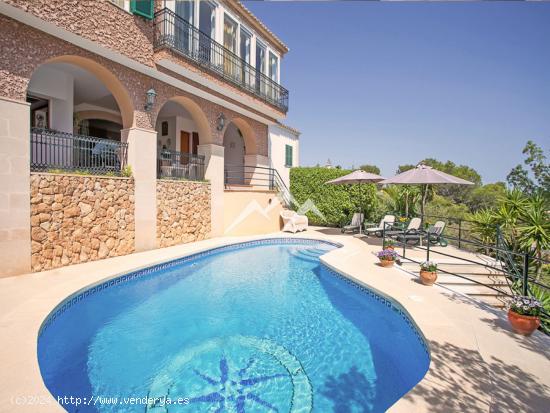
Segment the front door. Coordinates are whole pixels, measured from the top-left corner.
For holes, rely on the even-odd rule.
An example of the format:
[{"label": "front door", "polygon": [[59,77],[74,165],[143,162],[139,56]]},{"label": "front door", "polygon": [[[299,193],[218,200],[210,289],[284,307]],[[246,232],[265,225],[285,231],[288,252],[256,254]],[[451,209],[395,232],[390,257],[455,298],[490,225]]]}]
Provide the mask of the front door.
[{"label": "front door", "polygon": [[[180,153],[190,154],[190,133],[184,131],[180,131]],[[180,163],[183,164],[187,164],[189,159],[187,155],[180,155]]]}]

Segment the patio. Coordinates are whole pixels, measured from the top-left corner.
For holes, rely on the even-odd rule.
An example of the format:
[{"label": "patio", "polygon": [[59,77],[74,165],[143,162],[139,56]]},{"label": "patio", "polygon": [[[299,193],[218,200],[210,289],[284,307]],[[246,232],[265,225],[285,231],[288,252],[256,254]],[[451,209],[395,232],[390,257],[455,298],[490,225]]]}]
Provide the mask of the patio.
[{"label": "patio", "polygon": [[[376,290],[399,302],[415,321],[430,346],[431,362],[429,371],[422,381],[391,408],[391,412],[506,412],[541,412],[550,404],[550,337],[537,332],[528,338],[514,334],[508,325],[505,312],[438,286],[426,287],[417,282],[415,276],[398,268],[383,268],[376,265],[377,260],[373,253],[379,250],[380,246],[349,235],[342,235],[338,230],[315,227],[298,235],[275,233],[272,237],[286,237],[327,239],[341,243],[344,247],[331,251],[322,257],[322,261],[328,266],[364,285]],[[64,411],[52,398],[43,384],[38,365],[36,351],[36,337],[41,324],[45,317],[63,298],[89,285],[128,271],[215,247],[266,236],[252,237],[224,237],[82,264],[0,280],[0,344],[3,349],[0,360],[3,366],[1,380],[0,411],[21,412]],[[46,408],[37,411],[37,406],[28,404],[17,405],[14,401],[16,396],[30,396],[43,397]]]}]

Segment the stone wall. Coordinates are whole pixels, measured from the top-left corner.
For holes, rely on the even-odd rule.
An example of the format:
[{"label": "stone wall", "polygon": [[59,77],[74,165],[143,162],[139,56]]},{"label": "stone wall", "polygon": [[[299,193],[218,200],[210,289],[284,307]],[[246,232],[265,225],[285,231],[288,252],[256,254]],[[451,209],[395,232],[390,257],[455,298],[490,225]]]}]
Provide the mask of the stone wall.
[{"label": "stone wall", "polygon": [[134,252],[134,181],[130,178],[32,173],[31,178],[31,225],[32,271],[40,271],[68,265],[128,254]]},{"label": "stone wall", "polygon": [[157,183],[157,242],[159,247],[164,247],[201,240],[208,238],[211,230],[211,192],[210,183],[206,182],[178,181],[160,180]]}]

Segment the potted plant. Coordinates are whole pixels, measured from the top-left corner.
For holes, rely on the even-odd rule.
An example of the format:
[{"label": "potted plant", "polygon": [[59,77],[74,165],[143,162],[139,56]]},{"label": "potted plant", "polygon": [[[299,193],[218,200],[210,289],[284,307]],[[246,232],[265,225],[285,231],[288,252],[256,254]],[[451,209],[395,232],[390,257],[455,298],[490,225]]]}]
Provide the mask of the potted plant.
[{"label": "potted plant", "polygon": [[437,263],[430,261],[426,261],[420,264],[420,279],[423,284],[429,286],[433,285],[437,279]]},{"label": "potted plant", "polygon": [[386,239],[383,244],[383,248],[384,250],[387,249],[394,250],[395,248],[395,241],[394,241],[390,239]]},{"label": "potted plant", "polygon": [[540,325],[540,317],[542,305],[537,299],[530,297],[517,295],[512,298],[508,312],[508,319],[514,331],[527,336],[531,335]]},{"label": "potted plant", "polygon": [[383,250],[377,253],[377,257],[378,257],[380,261],[380,265],[384,267],[391,267],[396,262],[398,255],[393,249],[383,249]]}]

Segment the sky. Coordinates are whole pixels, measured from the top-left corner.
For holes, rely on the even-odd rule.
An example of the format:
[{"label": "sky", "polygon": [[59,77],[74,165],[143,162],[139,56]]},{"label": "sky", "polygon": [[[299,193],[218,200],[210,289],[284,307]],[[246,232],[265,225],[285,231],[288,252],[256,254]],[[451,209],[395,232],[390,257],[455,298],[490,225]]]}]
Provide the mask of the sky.
[{"label": "sky", "polygon": [[550,3],[530,2],[407,3],[397,2],[336,2],[244,1],[245,5],[269,27],[291,50],[281,61],[281,82],[290,92],[290,108],[285,123],[300,130],[300,162],[302,166],[324,165],[329,157],[333,165],[345,167],[374,164],[380,167],[384,176],[393,176],[399,164],[414,164],[427,157],[471,166],[481,174],[484,183],[504,181],[509,171],[523,160],[522,150],[528,140],[534,140],[548,152],[550,148]]}]

